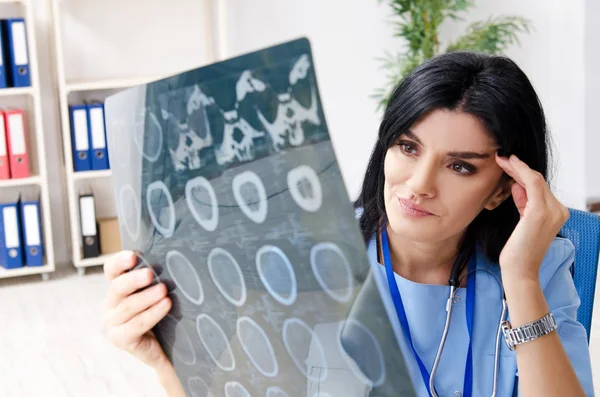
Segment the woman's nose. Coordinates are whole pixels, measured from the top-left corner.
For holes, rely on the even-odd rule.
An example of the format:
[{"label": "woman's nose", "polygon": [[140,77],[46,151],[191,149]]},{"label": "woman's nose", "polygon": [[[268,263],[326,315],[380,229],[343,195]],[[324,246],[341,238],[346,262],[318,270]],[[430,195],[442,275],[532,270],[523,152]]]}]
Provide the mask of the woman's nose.
[{"label": "woman's nose", "polygon": [[424,196],[430,198],[435,196],[436,192],[436,173],[434,164],[429,164],[423,161],[422,163],[417,165],[412,169],[412,173],[406,183],[406,184],[415,196]]}]

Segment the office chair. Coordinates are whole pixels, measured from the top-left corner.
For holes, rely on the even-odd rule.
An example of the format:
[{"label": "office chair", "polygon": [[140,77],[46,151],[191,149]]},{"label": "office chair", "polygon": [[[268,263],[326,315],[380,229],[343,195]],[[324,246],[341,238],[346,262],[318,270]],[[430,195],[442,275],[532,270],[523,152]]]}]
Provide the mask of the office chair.
[{"label": "office chair", "polygon": [[561,230],[561,235],[570,240],[573,244],[575,248],[575,255],[573,273],[575,286],[580,297],[581,304],[578,310],[578,321],[582,323],[587,331],[588,343],[590,339],[591,326],[595,291],[598,263],[599,263],[600,243],[600,216],[587,212],[569,208],[570,213],[570,217]]}]

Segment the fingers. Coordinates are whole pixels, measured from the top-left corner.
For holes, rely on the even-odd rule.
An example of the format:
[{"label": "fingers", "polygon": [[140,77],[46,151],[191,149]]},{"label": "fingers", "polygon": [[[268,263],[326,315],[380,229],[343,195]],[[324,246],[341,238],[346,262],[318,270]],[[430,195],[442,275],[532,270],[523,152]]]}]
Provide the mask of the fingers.
[{"label": "fingers", "polygon": [[154,327],[160,320],[164,318],[171,308],[172,302],[167,296],[144,311],[139,313],[123,324],[109,328],[108,333],[109,340],[115,345],[127,350],[130,350],[135,347],[130,345],[139,341],[139,338]]},{"label": "fingers", "polygon": [[500,167],[510,176],[514,179],[521,188],[514,186],[512,188],[513,199],[521,215],[523,215],[526,203],[531,202],[535,204],[535,208],[541,209],[536,206],[543,204],[546,211],[533,211],[534,216],[544,217],[546,212],[553,225],[555,223],[562,225],[568,219],[570,214],[568,209],[553,195],[544,178],[540,173],[530,168],[514,154],[509,159],[499,156],[496,152],[496,160]]},{"label": "fingers", "polygon": [[111,281],[128,270],[134,267],[136,263],[136,255],[131,251],[123,251],[119,253],[114,255],[110,259],[106,261],[104,265],[104,269],[105,277],[110,281]]},{"label": "fingers", "polygon": [[527,193],[523,187],[520,184],[516,183],[511,186],[511,192],[513,199],[513,201],[518,210],[521,217],[524,213],[527,202]]},{"label": "fingers", "polygon": [[105,307],[109,309],[113,308],[120,304],[121,301],[138,290],[148,286],[154,281],[154,273],[148,268],[142,268],[123,274],[122,274],[111,281],[105,302]]},{"label": "fingers", "polygon": [[168,293],[165,283],[160,283],[142,291],[126,297],[112,310],[109,311],[106,321],[106,325],[107,327],[120,325],[127,322],[140,313],[146,310],[163,299]]},{"label": "fingers", "polygon": [[528,200],[538,203],[546,203],[546,192],[548,188],[546,181],[540,173],[531,169],[515,155],[511,155],[509,159],[499,156],[496,152],[496,160],[499,166],[520,185],[526,190]]}]

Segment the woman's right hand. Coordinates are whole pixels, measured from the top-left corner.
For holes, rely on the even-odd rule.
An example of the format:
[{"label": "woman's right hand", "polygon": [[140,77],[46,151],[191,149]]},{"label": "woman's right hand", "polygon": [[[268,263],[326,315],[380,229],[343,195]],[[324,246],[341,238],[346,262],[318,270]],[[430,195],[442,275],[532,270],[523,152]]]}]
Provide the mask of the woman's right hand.
[{"label": "woman's right hand", "polygon": [[104,266],[104,273],[110,284],[104,303],[105,314],[104,319],[105,330],[109,340],[115,346],[128,352],[159,372],[172,371],[172,366],[165,353],[151,330],[170,310],[172,303],[168,296],[165,284],[160,283],[139,292],[135,292],[149,285],[153,282],[154,275],[148,267],[127,272],[136,265],[136,255],[130,251],[122,251],[109,259]]}]

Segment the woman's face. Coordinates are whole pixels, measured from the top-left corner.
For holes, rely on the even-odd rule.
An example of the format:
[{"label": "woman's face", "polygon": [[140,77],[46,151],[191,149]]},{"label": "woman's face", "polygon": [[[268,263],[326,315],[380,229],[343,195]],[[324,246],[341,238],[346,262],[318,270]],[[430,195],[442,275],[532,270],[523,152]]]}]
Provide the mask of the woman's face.
[{"label": "woman's face", "polygon": [[[385,179],[384,196],[389,225],[395,233],[416,242],[436,242],[460,235],[478,214],[484,209],[495,209],[510,193],[510,184],[500,182],[503,171],[495,162],[496,143],[478,119],[466,113],[443,110],[434,110],[417,123],[392,146],[387,151],[384,166]],[[414,205],[427,212],[413,210]]]}]

